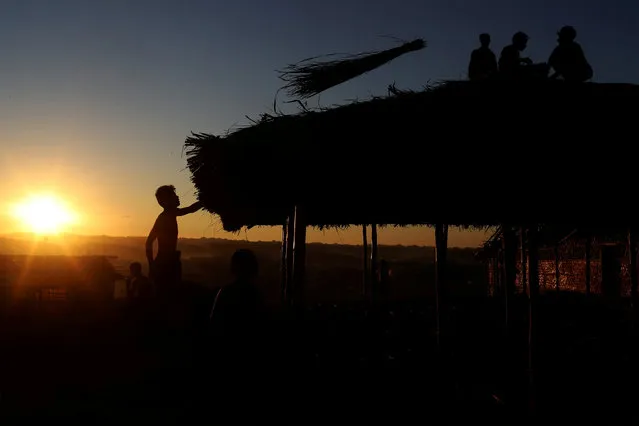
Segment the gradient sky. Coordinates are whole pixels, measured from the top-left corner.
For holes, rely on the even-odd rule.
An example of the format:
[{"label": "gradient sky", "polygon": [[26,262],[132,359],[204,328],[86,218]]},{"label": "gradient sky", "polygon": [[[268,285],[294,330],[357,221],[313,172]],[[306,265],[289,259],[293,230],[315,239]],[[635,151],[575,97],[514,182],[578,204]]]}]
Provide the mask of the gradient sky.
[{"label": "gradient sky", "polygon": [[[272,108],[274,94],[281,85],[274,70],[307,57],[334,52],[356,52],[393,47],[395,37],[407,40],[423,36],[428,42],[428,49],[401,58],[365,76],[322,94],[321,103],[327,105],[386,92],[387,85],[396,81],[398,88],[418,88],[429,81],[465,77],[468,58],[480,32],[491,32],[496,53],[521,29],[531,36],[528,53],[534,60],[545,61],[555,44],[556,30],[567,23],[577,27],[580,40],[595,70],[595,81],[636,83],[639,78],[639,2],[630,0],[402,0],[365,2],[360,0],[295,1],[291,0],[171,1],[4,0],[0,7],[0,210],[0,233],[20,230],[7,213],[7,205],[34,191],[56,191],[78,209],[83,219],[72,231],[91,234],[139,235],[146,234],[159,210],[152,193],[161,184],[174,183],[185,204],[194,201],[194,191],[181,152],[184,138],[191,130],[218,133]],[[181,220],[182,236],[233,237],[222,231],[219,220],[203,212]],[[379,239],[384,244],[433,244],[432,232],[422,229],[384,230]],[[309,233],[310,241],[359,243],[361,230]],[[280,229],[263,229],[241,233],[238,238],[278,240]],[[476,245],[486,236],[482,233],[452,234],[451,245]]]}]

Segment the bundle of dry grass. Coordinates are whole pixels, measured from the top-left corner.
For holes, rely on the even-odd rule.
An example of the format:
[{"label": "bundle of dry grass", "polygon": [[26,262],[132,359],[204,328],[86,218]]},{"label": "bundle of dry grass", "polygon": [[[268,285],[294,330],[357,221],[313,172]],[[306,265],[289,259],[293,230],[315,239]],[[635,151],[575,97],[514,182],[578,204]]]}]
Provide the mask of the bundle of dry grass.
[{"label": "bundle of dry grass", "polygon": [[420,224],[437,223],[485,225],[516,221],[572,223],[587,218],[588,213],[602,205],[614,210],[618,220],[635,221],[639,213],[627,196],[635,189],[634,165],[626,139],[635,129],[631,105],[639,99],[639,86],[614,84],[569,84],[555,81],[527,82],[492,81],[488,82],[449,82],[417,92],[404,92],[324,110],[305,111],[295,115],[266,116],[253,125],[236,130],[223,137],[197,133],[186,140],[188,164],[195,185],[207,209],[220,215],[226,228],[232,230],[248,225],[281,225],[295,203],[307,206],[310,222],[315,225],[337,226],[366,223],[391,224]]},{"label": "bundle of dry grass", "polygon": [[334,60],[322,62],[317,61],[318,57],[306,59],[296,64],[289,66],[280,72],[280,78],[287,83],[284,87],[292,97],[298,97],[303,99],[311,97],[331,88],[375,69],[406,53],[420,50],[426,47],[425,40],[418,39],[391,49],[379,52],[371,52],[350,56],[340,60]]}]

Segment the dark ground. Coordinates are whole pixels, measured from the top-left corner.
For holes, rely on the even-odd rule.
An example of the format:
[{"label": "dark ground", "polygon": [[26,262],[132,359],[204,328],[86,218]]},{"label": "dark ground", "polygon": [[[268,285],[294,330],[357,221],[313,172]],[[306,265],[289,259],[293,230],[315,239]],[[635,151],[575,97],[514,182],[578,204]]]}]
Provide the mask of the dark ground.
[{"label": "dark ground", "polygon": [[[24,307],[5,312],[2,323],[0,362],[3,424],[29,423],[40,420],[87,424],[101,422],[170,423],[225,423],[246,421],[287,423],[420,422],[523,423],[527,421],[527,313],[523,298],[514,302],[510,338],[506,338],[502,305],[495,299],[477,298],[457,299],[447,304],[442,324],[442,352],[437,353],[433,308],[427,299],[406,303],[395,303],[373,315],[357,305],[315,306],[302,322],[275,316],[268,325],[269,339],[249,355],[256,365],[265,364],[254,377],[244,377],[235,365],[217,365],[204,349],[203,331],[211,294],[202,292],[192,298],[191,320],[173,337],[158,336],[158,324],[142,326],[123,308],[110,305],[71,307],[63,305],[35,308]],[[598,299],[587,300],[579,294],[548,294],[540,300],[536,362],[537,422],[636,423],[636,350],[628,311],[617,304],[611,309]]]}]

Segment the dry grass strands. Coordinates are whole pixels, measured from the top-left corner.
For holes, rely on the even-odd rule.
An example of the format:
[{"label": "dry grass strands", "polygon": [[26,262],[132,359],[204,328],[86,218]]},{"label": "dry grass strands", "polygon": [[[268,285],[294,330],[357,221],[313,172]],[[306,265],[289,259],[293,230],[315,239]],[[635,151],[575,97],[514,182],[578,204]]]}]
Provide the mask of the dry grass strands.
[{"label": "dry grass strands", "polygon": [[219,214],[226,230],[236,230],[245,226],[281,225],[294,204],[306,205],[310,225],[336,227],[366,223],[409,225],[438,223],[480,225],[536,223],[568,223],[591,220],[594,210],[603,206],[607,216],[614,213],[621,224],[638,221],[639,210],[627,197],[636,191],[636,171],[626,136],[636,131],[632,106],[639,98],[639,86],[620,84],[572,84],[556,81],[527,83],[503,81],[472,82],[462,81],[437,85],[418,92],[390,89],[391,96],[291,115],[266,116],[252,124],[220,136],[199,134],[186,139],[188,163],[198,195],[208,211]]},{"label": "dry grass strands", "polygon": [[379,52],[371,52],[350,56],[345,59],[321,62],[316,61],[317,57],[304,60],[294,65],[290,65],[280,72],[280,78],[287,83],[283,88],[288,92],[290,96],[305,99],[373,70],[404,54],[420,50],[426,47],[426,41],[418,39],[394,48]]}]

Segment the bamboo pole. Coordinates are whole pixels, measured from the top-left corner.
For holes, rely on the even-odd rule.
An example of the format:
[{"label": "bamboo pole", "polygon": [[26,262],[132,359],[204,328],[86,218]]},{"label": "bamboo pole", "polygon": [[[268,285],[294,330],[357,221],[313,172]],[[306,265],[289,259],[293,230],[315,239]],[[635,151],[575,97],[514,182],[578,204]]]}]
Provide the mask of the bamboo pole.
[{"label": "bamboo pole", "polygon": [[294,224],[295,232],[293,243],[293,276],[294,288],[293,301],[296,306],[300,308],[304,308],[305,296],[305,283],[306,261],[306,226],[307,226],[305,210],[302,206],[295,206]]},{"label": "bamboo pole", "polygon": [[436,269],[435,288],[436,327],[436,341],[438,350],[441,350],[441,313],[443,289],[446,284],[447,276],[446,271],[448,232],[448,226],[443,224],[437,224],[435,228],[435,237],[436,241],[435,254]]},{"label": "bamboo pole", "polygon": [[295,223],[294,218],[295,210],[291,209],[290,213],[287,219],[287,236],[286,259],[286,301],[289,306],[293,300],[294,285],[293,276],[293,270],[294,254],[293,250],[294,246],[295,230]]},{"label": "bamboo pole", "polygon": [[505,317],[506,333],[510,323],[511,310],[509,305],[513,303],[512,302],[514,295],[516,276],[516,261],[517,251],[516,236],[512,227],[504,225],[502,235],[502,244],[504,260],[503,264],[504,274]]},{"label": "bamboo pole", "polygon": [[522,227],[520,230],[520,239],[521,261],[521,272],[522,290],[523,294],[527,294],[527,263],[526,238],[526,228]]},{"label": "bamboo pole", "polygon": [[539,260],[538,256],[539,234],[538,226],[534,225],[528,231],[529,274],[529,281],[528,304],[529,305],[528,356],[529,396],[528,394],[529,412],[532,415],[536,409],[535,381],[534,366],[536,351],[536,334],[537,307],[539,292]]},{"label": "bamboo pole", "polygon": [[557,242],[554,247],[555,269],[555,275],[556,291],[559,292],[560,290],[560,260],[559,245]]},{"label": "bamboo pole", "polygon": [[373,304],[376,299],[377,295],[378,283],[378,243],[377,224],[371,224],[371,249],[370,272],[370,299]]},{"label": "bamboo pole", "polygon": [[589,231],[586,236],[585,243],[585,291],[587,297],[591,294],[591,254],[592,240]]},{"label": "bamboo pole", "polygon": [[637,294],[639,283],[639,277],[637,267],[638,242],[637,239],[637,230],[631,227],[628,231],[628,247],[629,263],[631,282],[631,297],[633,308],[637,309]]},{"label": "bamboo pole", "polygon": [[281,256],[280,260],[281,286],[281,302],[283,306],[286,302],[286,298],[287,278],[288,273],[287,270],[287,253],[288,239],[287,241],[288,233],[288,223],[289,219],[287,218],[282,228],[282,233]]},{"label": "bamboo pole", "polygon": [[364,301],[368,300],[367,299],[367,295],[369,291],[369,281],[368,276],[369,272],[368,267],[368,252],[367,229],[367,225],[362,225],[362,235],[363,257],[363,279],[362,296]]}]

